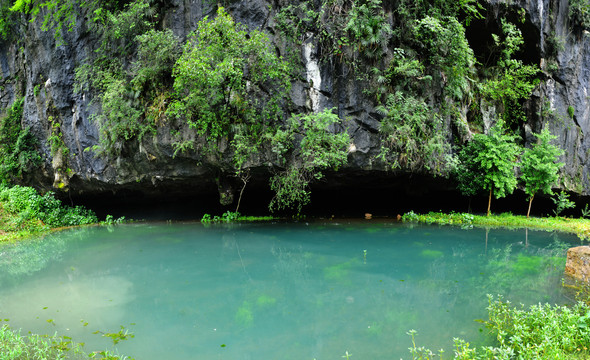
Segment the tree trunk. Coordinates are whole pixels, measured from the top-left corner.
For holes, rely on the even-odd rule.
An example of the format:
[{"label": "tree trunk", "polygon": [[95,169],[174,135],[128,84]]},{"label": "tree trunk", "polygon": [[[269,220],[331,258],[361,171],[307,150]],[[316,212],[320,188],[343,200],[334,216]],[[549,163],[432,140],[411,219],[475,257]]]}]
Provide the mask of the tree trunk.
[{"label": "tree trunk", "polygon": [[492,197],[492,189],[494,188],[490,188],[489,199],[488,203],[487,216],[491,215],[490,214],[491,203]]},{"label": "tree trunk", "polygon": [[244,185],[243,185],[241,190],[239,196],[236,209],[236,213],[237,213],[239,209],[242,196],[245,188],[250,177],[249,174],[246,176],[241,178],[242,182],[243,180]]},{"label": "tree trunk", "polygon": [[531,208],[532,202],[534,197],[534,193],[530,198],[529,203],[527,214],[527,218],[528,220],[529,216]]}]

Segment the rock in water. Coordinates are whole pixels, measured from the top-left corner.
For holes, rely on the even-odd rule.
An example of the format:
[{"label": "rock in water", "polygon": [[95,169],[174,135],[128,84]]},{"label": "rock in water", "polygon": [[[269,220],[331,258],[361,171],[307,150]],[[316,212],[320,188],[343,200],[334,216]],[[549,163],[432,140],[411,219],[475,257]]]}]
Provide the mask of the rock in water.
[{"label": "rock in water", "polygon": [[590,278],[590,246],[580,246],[578,247],[570,248],[567,252],[567,258],[565,270],[565,273],[569,275],[578,280],[589,282]]}]

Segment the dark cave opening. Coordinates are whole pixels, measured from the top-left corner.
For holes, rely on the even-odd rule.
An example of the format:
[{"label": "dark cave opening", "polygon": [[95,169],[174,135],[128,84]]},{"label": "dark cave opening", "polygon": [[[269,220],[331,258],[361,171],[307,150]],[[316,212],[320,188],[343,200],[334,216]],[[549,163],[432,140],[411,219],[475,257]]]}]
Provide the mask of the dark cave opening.
[{"label": "dark cave opening", "polygon": [[[380,172],[359,174],[340,172],[327,175],[324,179],[311,185],[311,202],[302,208],[301,215],[311,218],[364,218],[366,212],[377,218],[389,218],[393,220],[407,212],[426,213],[430,211],[457,212],[471,212],[477,214],[485,214],[488,202],[487,194],[481,194],[470,199],[456,191],[452,182],[446,179],[412,174],[397,175]],[[235,211],[240,188],[235,188],[234,202],[228,206],[222,206],[219,202],[219,194],[214,183],[207,187],[193,187],[189,182],[179,187],[168,188],[164,187],[155,192],[148,193],[129,189],[92,194],[73,196],[71,201],[75,205],[83,205],[97,212],[100,218],[104,218],[107,214],[117,217],[124,216],[128,219],[154,221],[199,221],[205,213],[221,216],[225,211]],[[239,212],[249,216],[263,216],[271,214],[268,207],[273,195],[266,181],[254,181],[246,186],[241,200]],[[516,190],[514,194],[501,199],[492,199],[492,213],[509,212],[522,215],[526,214],[528,203],[526,194],[521,190]],[[549,197],[538,195],[534,199],[531,216],[545,216],[552,213],[554,205]],[[286,210],[274,213],[277,217],[289,219],[298,214],[296,210]],[[579,216],[579,209],[565,214]]]}]

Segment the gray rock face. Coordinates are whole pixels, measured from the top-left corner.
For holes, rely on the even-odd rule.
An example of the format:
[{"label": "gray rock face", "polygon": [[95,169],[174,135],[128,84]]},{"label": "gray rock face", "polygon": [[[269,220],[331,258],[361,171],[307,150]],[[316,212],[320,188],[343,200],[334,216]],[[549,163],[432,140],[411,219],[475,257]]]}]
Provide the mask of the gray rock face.
[{"label": "gray rock face", "polygon": [[[90,151],[98,142],[98,129],[91,116],[99,108],[91,93],[74,93],[74,69],[86,60],[96,46],[96,38],[86,27],[84,18],[80,18],[72,31],[65,34],[66,45],[56,46],[52,32],[41,32],[39,21],[28,24],[20,45],[0,42],[0,107],[6,107],[19,96],[25,96],[23,125],[30,128],[39,141],[39,148],[45,159],[42,169],[36,176],[34,185],[49,189],[61,183],[65,189],[77,194],[133,189],[146,193],[164,192],[174,189],[181,191],[206,191],[215,187],[226,174],[222,163],[211,161],[196,152],[174,157],[170,129],[162,125],[154,136],[146,136],[140,144],[131,145],[120,158],[108,161]],[[589,162],[590,146],[590,104],[588,100],[590,84],[590,35],[573,31],[568,21],[568,0],[523,0],[514,2],[509,6],[526,9],[525,37],[527,41],[526,48],[544,69],[547,77],[528,103],[529,131],[538,131],[541,125],[536,114],[542,111],[553,111],[557,120],[550,123],[551,131],[558,136],[558,142],[565,152],[561,186],[582,195],[590,195]],[[294,111],[319,110],[335,107],[351,139],[349,162],[344,171],[362,177],[363,173],[391,175],[375,158],[380,148],[379,130],[381,117],[363,94],[363,85],[350,70],[334,61],[318,62],[316,53],[317,41],[313,33],[298,49],[306,73],[293,83],[291,97]],[[203,17],[214,14],[213,1],[172,0],[160,16],[163,26],[172,29],[176,36],[184,40]],[[273,18],[280,1],[243,0],[231,2],[227,8],[236,21],[243,23],[250,29],[264,30],[272,35],[278,33]],[[69,155],[54,161],[47,140],[52,130],[52,122],[60,127]],[[549,41],[557,41],[563,44],[555,57],[557,64],[551,65],[546,61]],[[265,163],[251,164],[258,181],[266,181],[270,170]],[[488,6],[495,12],[509,11],[503,1],[490,0]],[[181,129],[184,139],[195,138],[194,132],[189,128]],[[568,114],[567,107],[574,107],[573,119]],[[66,175],[63,167],[71,169]]]}]

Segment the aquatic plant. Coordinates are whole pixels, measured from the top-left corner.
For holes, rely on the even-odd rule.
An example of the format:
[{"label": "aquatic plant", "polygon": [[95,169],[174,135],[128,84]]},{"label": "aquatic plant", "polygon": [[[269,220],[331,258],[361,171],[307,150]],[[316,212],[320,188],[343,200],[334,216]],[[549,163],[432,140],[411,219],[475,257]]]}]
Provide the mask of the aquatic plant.
[{"label": "aquatic plant", "polygon": [[119,331],[117,332],[108,332],[96,331],[92,333],[95,334],[102,334],[103,337],[107,337],[111,339],[113,341],[113,345],[117,345],[120,341],[128,340],[133,338],[136,336],[132,333],[130,333],[128,329],[126,329],[122,324]]}]

